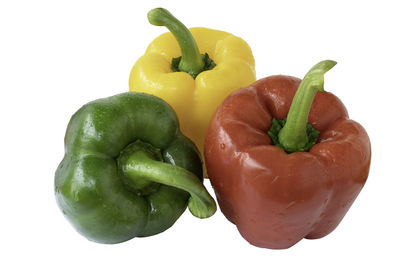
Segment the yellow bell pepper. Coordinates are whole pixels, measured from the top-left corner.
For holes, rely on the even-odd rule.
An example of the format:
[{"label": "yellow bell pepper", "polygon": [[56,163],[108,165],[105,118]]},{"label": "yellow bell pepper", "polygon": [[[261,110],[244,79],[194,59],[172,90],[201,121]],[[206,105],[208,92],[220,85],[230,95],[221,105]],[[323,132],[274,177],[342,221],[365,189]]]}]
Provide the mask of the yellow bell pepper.
[{"label": "yellow bell pepper", "polygon": [[163,99],[173,107],[179,118],[182,132],[188,137],[193,140],[202,153],[207,129],[210,120],[220,103],[231,93],[239,88],[247,86],[255,81],[255,62],[249,45],[242,39],[226,32],[204,28],[193,28],[189,30],[168,11],[161,8],[150,10],[148,17],[151,24],[161,26],[165,26],[171,31],[156,38],[148,47],[144,55],[136,62],[130,74],[129,87],[131,91],[142,92],[152,94]]}]

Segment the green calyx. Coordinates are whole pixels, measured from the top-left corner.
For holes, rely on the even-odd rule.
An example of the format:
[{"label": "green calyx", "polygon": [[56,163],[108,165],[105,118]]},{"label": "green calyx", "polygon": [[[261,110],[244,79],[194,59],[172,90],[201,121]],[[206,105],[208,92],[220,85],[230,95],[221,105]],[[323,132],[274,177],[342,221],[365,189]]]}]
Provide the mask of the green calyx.
[{"label": "green calyx", "polygon": [[161,152],[149,144],[139,140],[126,147],[118,159],[118,166],[122,174],[125,183],[131,187],[139,195],[147,195],[153,193],[157,190],[159,184],[170,186],[186,191],[190,194],[188,205],[190,212],[195,216],[199,218],[206,218],[212,216],[216,210],[216,203],[204,187],[198,177],[189,171],[181,167],[163,162]]},{"label": "green calyx", "polygon": [[[285,150],[282,144],[280,143],[279,138],[279,133],[286,123],[286,118],[278,120],[276,119],[272,119],[272,123],[268,133],[274,145],[279,147],[283,149],[288,153],[291,153],[292,151]],[[308,141],[305,146],[296,151],[303,151],[305,152],[309,150],[312,146],[316,144],[318,137],[320,132],[314,128],[311,124],[307,122],[306,128],[306,132],[308,140]]]},{"label": "green calyx", "polygon": [[[204,63],[204,67],[202,71],[200,72],[213,69],[216,65],[214,61],[211,59],[207,53],[201,55],[202,59]],[[172,59],[171,68],[171,70],[175,72],[181,72],[179,66],[182,59],[182,56],[175,58]],[[187,72],[189,74],[194,78],[196,78],[199,73]]]},{"label": "green calyx", "polygon": [[123,181],[125,185],[140,196],[146,196],[157,191],[159,187],[159,183],[152,182],[152,181],[139,175],[131,176],[126,176],[124,173],[128,171],[128,167],[132,167],[133,164],[137,167],[143,167],[140,163],[135,161],[131,155],[140,152],[144,152],[149,159],[157,161],[163,161],[162,155],[160,150],[149,144],[140,140],[137,140],[124,148],[117,160],[118,170]]},{"label": "green calyx", "polygon": [[185,72],[189,74],[194,78],[202,72],[214,68],[216,64],[213,61],[207,54],[200,54],[197,44],[187,27],[176,18],[167,10],[163,8],[156,8],[148,11],[148,20],[153,25],[167,27],[174,36],[178,42],[181,50],[182,56],[177,58],[173,58],[171,64],[171,69],[176,72]]},{"label": "green calyx", "polygon": [[313,128],[307,121],[314,97],[318,91],[324,92],[324,74],[337,64],[336,62],[331,60],[326,60],[320,62],[311,68],[300,84],[294,97],[287,117],[285,121],[273,121],[271,128],[268,133],[271,137],[274,144],[284,149],[288,153],[303,151],[307,151],[316,143],[319,132]]}]

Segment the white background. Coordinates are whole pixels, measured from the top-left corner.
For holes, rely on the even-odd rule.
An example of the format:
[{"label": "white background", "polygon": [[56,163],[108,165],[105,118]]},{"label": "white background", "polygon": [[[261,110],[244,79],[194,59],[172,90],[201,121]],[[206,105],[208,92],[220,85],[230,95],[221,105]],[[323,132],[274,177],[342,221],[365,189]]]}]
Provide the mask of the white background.
[{"label": "white background", "polygon": [[[345,265],[368,263],[386,265],[399,265],[399,181],[399,77],[400,46],[399,35],[400,15],[394,1],[208,1],[26,1],[2,0],[0,6],[0,115],[1,119],[0,154],[1,158],[0,195],[1,265],[139,265],[243,265],[249,262],[253,265]],[[161,6],[167,8],[189,27],[200,26],[228,31],[246,40],[252,48],[256,63],[257,79],[274,74],[285,74],[302,77],[312,65],[323,59],[334,59],[339,63],[326,76],[325,88],[339,96],[347,107],[351,118],[362,124],[369,134],[372,144],[373,156],[369,178],[363,190],[338,228],[327,237],[317,240],[303,240],[288,250],[272,250],[257,248],[247,243],[219,211],[209,219],[199,220],[186,211],[171,229],[155,237],[139,238],[117,245],[103,245],[90,242],[75,232],[56,205],[53,189],[54,172],[63,155],[63,138],[70,116],[82,105],[89,101],[127,91],[129,73],[134,63],[144,52],[150,41],[167,29],[148,24],[146,16],[149,9]],[[208,179],[205,183],[213,195]]]}]

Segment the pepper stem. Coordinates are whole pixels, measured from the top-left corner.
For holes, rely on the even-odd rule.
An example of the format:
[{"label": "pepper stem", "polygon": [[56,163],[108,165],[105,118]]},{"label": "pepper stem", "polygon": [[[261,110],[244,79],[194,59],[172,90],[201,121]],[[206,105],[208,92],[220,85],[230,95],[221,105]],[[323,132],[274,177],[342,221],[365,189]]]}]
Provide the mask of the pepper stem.
[{"label": "pepper stem", "polygon": [[302,81],[294,97],[288,114],[286,123],[278,134],[280,144],[286,151],[291,152],[302,151],[307,145],[309,141],[307,133],[307,122],[312,103],[317,91],[324,91],[324,74],[337,64],[336,62],[331,60],[326,60],[320,62],[311,68]]},{"label": "pepper stem", "polygon": [[195,77],[204,70],[205,63],[200,53],[196,42],[187,27],[176,18],[167,10],[163,8],[156,8],[149,11],[147,16],[149,21],[152,25],[161,26],[166,26],[174,36],[178,42],[182,53],[182,57],[179,63],[179,71],[186,72]]},{"label": "pepper stem", "polygon": [[156,160],[153,155],[144,149],[135,149],[135,148],[130,151],[128,156],[121,157],[119,163],[125,177],[129,178],[133,183],[145,186],[150,184],[153,182],[181,189],[189,193],[191,197],[189,198],[188,207],[191,213],[198,218],[206,218],[212,216],[216,211],[216,204],[214,200],[203,185],[199,178],[189,171],[181,167]]}]

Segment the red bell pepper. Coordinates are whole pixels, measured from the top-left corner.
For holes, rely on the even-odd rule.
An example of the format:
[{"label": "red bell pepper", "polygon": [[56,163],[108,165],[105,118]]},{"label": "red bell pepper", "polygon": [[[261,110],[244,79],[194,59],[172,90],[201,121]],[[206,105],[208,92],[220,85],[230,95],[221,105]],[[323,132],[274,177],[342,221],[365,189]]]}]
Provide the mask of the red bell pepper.
[{"label": "red bell pepper", "polygon": [[362,126],[349,118],[345,107],[337,97],[323,89],[324,80],[323,75],[337,63],[327,60],[319,63],[310,70],[302,81],[297,78],[281,75],[264,78],[247,87],[232,94],[221,104],[210,123],[206,138],[205,157],[208,174],[218,200],[221,210],[228,219],[235,224],[243,237],[252,244],[259,247],[280,249],[292,246],[303,238],[321,238],[334,230],[347,212],[365,183],[369,172],[371,153],[369,137]]}]

